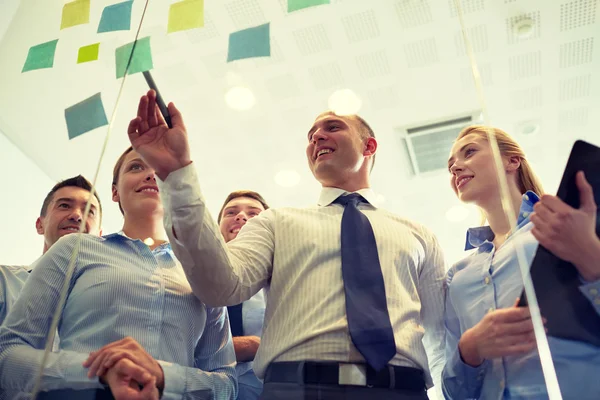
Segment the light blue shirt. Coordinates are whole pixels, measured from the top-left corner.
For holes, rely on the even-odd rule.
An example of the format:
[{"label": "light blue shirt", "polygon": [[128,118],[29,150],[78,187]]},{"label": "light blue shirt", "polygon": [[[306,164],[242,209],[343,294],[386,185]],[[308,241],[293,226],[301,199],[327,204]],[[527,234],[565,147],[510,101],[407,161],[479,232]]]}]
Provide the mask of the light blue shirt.
[{"label": "light blue shirt", "polygon": [[[242,311],[242,319],[244,334],[246,336],[256,336],[261,337],[265,312],[265,297],[263,289],[247,301],[243,302]],[[237,363],[236,370],[238,377],[238,383],[239,387],[238,400],[257,400],[262,391],[263,385],[262,381],[257,378],[253,369],[253,362]]]},{"label": "light blue shirt", "polygon": [[[530,232],[533,224],[528,220],[534,205],[539,199],[535,193],[527,192],[523,197],[518,220],[518,228],[497,251],[492,242],[494,235],[488,226],[468,230],[466,250],[476,249],[472,254],[457,263],[448,271],[447,280],[448,288],[446,302],[446,364],[443,371],[443,389],[446,399],[548,399],[537,349],[527,355],[506,357],[487,360],[478,367],[470,367],[462,361],[458,349],[458,340],[465,331],[478,323],[489,311],[513,306],[516,300],[521,294],[523,286],[516,254],[516,244],[523,246],[529,264],[532,260],[539,244]],[[564,400],[600,399],[600,348],[581,342],[548,337],[553,360]],[[590,300],[600,315],[600,302],[597,295],[600,288],[600,281],[584,284],[579,288]]]},{"label": "light blue shirt", "polygon": [[72,234],[62,238],[32,266],[33,270],[0,331],[0,387],[9,392],[31,392],[40,364],[42,353],[68,265],[77,240],[81,235],[81,243],[73,274],[69,282],[68,293],[58,330],[60,338],[60,351],[50,354],[43,375],[41,390],[102,388],[98,379],[87,379],[87,369],[81,365],[91,352],[109,343],[131,336],[162,365],[165,383],[163,399],[232,399],[236,397],[235,357],[226,309],[207,307],[194,296],[181,266],[167,243],[152,250],[139,240],[132,240],[119,233],[101,237],[83,234]]},{"label": "light blue shirt", "polygon": [[29,275],[30,268],[23,266],[8,266],[0,265],[0,325],[1,325],[17,298]]}]

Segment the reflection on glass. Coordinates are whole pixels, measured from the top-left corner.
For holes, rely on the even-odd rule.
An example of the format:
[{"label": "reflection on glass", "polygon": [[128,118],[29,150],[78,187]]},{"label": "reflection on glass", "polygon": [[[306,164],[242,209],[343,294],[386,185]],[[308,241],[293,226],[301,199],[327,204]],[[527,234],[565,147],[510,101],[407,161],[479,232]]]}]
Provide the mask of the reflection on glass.
[{"label": "reflection on glass", "polygon": [[[335,160],[360,163],[376,142],[376,164],[365,183],[375,191],[359,209],[372,223],[386,290],[388,315],[375,321],[391,321],[396,349],[388,364],[423,370],[430,398],[548,398],[548,381],[544,375],[528,309],[515,305],[523,290],[521,272],[527,270],[540,244],[572,263],[582,283],[577,287],[592,313],[599,313],[599,253],[591,198],[578,210],[569,209],[552,196],[559,185],[570,149],[577,138],[600,145],[595,41],[599,40],[597,0],[567,0],[556,2],[426,0],[382,2],[336,1],[259,1],[96,4],[79,0],[64,3],[8,0],[0,13],[0,162],[4,173],[0,231],[3,301],[0,318],[9,320],[21,291],[29,293],[10,323],[34,347],[9,355],[7,326],[0,328],[0,364],[14,361],[27,367],[17,378],[1,368],[0,389],[32,391],[56,303],[41,295],[66,291],[65,308],[58,307],[58,335],[41,376],[49,377],[72,350],[75,375],[65,375],[66,386],[42,384],[41,389],[102,388],[81,364],[90,352],[130,334],[157,362],[170,361],[184,368],[197,367],[192,343],[181,339],[181,331],[197,337],[212,324],[194,304],[231,305],[263,292],[266,298],[265,325],[253,370],[263,379],[273,363],[286,361],[351,362],[352,366],[317,368],[306,374],[336,381],[322,384],[365,391],[365,397],[383,398],[379,387],[369,388],[365,357],[350,332],[341,257],[343,205],[321,204],[328,217],[288,219],[271,227],[280,210],[295,210],[319,202],[320,186],[344,186],[335,179],[347,173]],[[171,186],[157,195],[153,186],[122,193],[113,187],[113,163],[130,143],[126,133],[147,87],[139,71],[150,69],[166,102],[174,101],[184,118],[193,167],[189,175],[172,177],[197,189],[206,214],[196,212],[183,219],[189,232],[211,225],[200,241],[193,233],[170,239],[176,254],[161,246],[174,229],[155,214],[138,219],[122,215],[130,204],[141,207],[162,199],[168,218],[179,205],[193,209],[199,205]],[[549,335],[547,340],[562,398],[598,399],[600,350],[596,345]],[[274,207],[247,226],[240,238],[223,245],[212,221],[227,194],[242,187],[260,191]],[[105,260],[107,252],[73,245],[81,226],[87,239],[102,234],[131,246],[118,257],[124,275],[105,277],[81,270],[87,261],[109,269],[118,265]],[[310,128],[328,107],[342,115],[359,112],[377,137],[373,139],[359,119],[330,120],[316,136],[328,145],[306,152]],[[407,252],[400,251],[399,227],[381,228],[377,213],[385,210],[435,235],[413,232]],[[219,271],[235,271],[205,288],[204,283],[217,276],[194,246],[206,246],[228,255]],[[52,268],[68,268],[72,255],[50,260],[57,242],[76,247],[71,278],[45,277]],[[80,175],[96,183],[96,196],[80,186],[59,187],[44,208],[44,200],[55,183]],[[171,282],[174,295],[184,290],[186,305],[167,310],[158,306],[161,288]],[[473,125],[493,126],[502,159],[495,160],[486,128],[464,130]],[[324,180],[313,150],[338,173],[332,181]],[[166,398],[178,390],[163,363]],[[99,160],[109,120],[113,131],[103,159]],[[344,141],[358,120],[360,141]],[[86,112],[73,113],[87,99],[99,99]],[[143,49],[129,58],[136,37],[144,38]],[[248,266],[241,266],[245,253],[262,255]],[[355,296],[367,305],[370,283]],[[273,255],[255,250],[273,239]],[[155,260],[163,275],[148,273],[149,260]],[[170,334],[151,328],[173,321]],[[141,227],[152,219],[152,229],[132,232],[125,227]],[[509,190],[503,197],[498,178],[505,177]],[[152,170],[143,162],[125,173]],[[291,251],[280,241],[307,244]],[[232,391],[226,376],[221,398]],[[514,209],[506,218],[501,198]],[[586,181],[579,176],[579,190],[586,193]],[[93,213],[81,225],[86,205]],[[147,296],[142,307],[131,298]],[[436,275],[429,292],[424,282]],[[520,266],[517,255],[520,249],[526,257]],[[391,270],[408,276],[390,278]],[[27,271],[44,265],[35,276]],[[235,278],[246,283],[233,289]],[[24,387],[10,388],[21,378]],[[218,362],[226,365],[233,352]]]}]

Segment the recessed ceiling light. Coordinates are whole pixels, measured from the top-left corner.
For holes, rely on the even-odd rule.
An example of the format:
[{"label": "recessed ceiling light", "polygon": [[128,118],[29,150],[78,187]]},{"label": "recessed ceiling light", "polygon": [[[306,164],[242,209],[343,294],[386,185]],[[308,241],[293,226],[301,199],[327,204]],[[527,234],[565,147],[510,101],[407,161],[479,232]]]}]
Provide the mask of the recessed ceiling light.
[{"label": "recessed ceiling light", "polygon": [[519,127],[520,133],[523,135],[531,136],[536,134],[540,130],[540,126],[538,122],[534,121],[526,121],[528,122],[523,122]]},{"label": "recessed ceiling light", "polygon": [[253,92],[249,88],[241,86],[237,86],[228,90],[225,96],[226,103],[233,109],[238,110],[247,110],[251,109],[254,105],[256,101]]},{"label": "recessed ceiling light", "polygon": [[342,89],[344,90],[339,90],[333,93],[329,98],[328,104],[331,111],[338,115],[348,115],[357,114],[360,109],[362,105],[362,101],[360,99],[352,90],[348,89]]},{"label": "recessed ceiling light", "polygon": [[281,170],[275,175],[274,179],[277,184],[283,187],[292,187],[297,185],[300,181],[300,176],[297,171],[293,170]]},{"label": "recessed ceiling light", "polygon": [[466,207],[462,205],[455,205],[448,209],[445,216],[448,221],[453,222],[460,222],[464,220],[469,216],[470,212],[470,210]]},{"label": "recessed ceiling light", "polygon": [[513,31],[516,36],[523,39],[530,37],[534,33],[535,27],[535,21],[531,18],[525,17],[520,19],[513,24]]}]

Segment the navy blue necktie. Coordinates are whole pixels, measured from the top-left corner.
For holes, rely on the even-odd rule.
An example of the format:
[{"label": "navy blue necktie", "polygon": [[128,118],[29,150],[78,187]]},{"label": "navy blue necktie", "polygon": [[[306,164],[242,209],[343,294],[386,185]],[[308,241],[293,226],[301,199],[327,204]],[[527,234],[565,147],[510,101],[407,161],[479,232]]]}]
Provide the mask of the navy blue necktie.
[{"label": "navy blue necktie", "polygon": [[243,303],[232,306],[227,306],[232,335],[233,337],[244,336],[243,321],[243,316],[242,311],[243,307]]},{"label": "navy blue necktie", "polygon": [[370,366],[377,370],[382,369],[396,353],[396,349],[393,331],[388,313],[384,282],[380,264],[376,242],[372,227],[367,217],[358,208],[358,204],[364,199],[358,194],[354,193],[349,195],[340,197],[335,202],[344,205],[341,227],[341,243],[342,273],[345,291],[346,311],[350,335],[354,344]]}]

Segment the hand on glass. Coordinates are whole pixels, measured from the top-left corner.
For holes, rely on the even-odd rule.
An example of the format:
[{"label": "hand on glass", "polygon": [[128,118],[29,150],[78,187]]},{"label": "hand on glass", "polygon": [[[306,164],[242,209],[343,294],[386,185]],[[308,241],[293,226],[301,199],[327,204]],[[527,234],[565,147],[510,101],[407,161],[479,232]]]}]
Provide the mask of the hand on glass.
[{"label": "hand on glass", "polygon": [[149,90],[146,95],[141,97],[138,107],[138,116],[129,122],[128,135],[133,148],[150,167],[154,169],[157,176],[163,181],[172,172],[191,164],[190,152],[186,129],[180,111],[170,102],[168,108],[173,127],[169,129],[156,103],[156,94],[155,90]]}]

